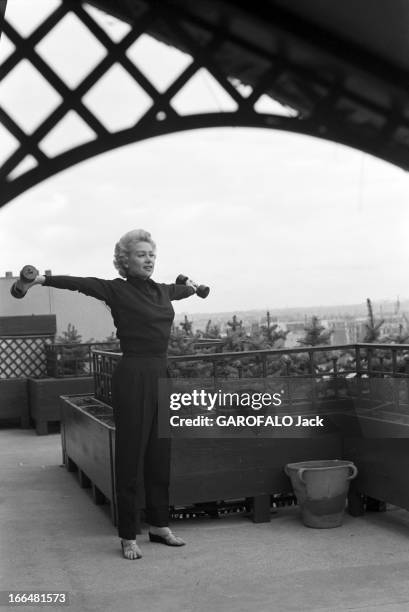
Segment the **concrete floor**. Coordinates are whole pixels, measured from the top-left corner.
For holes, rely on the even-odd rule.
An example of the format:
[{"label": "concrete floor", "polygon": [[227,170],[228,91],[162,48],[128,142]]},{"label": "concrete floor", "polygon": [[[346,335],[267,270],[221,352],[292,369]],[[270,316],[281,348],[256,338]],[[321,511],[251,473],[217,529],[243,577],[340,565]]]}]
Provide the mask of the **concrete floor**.
[{"label": "concrete floor", "polygon": [[345,517],[344,524],[337,529],[319,530],[306,528],[300,522],[297,507],[281,508],[268,524],[254,524],[245,517],[232,516],[215,520],[209,519],[174,521],[172,529],[188,541],[188,546],[173,548],[147,542],[146,532],[138,538],[145,557],[141,560],[129,561],[121,557],[118,538],[110,520],[107,506],[94,506],[88,490],[80,489],[75,476],[62,466],[59,434],[38,437],[33,430],[1,429],[0,437],[0,590],[69,592],[70,606],[24,606],[24,610],[55,609],[78,611],[199,612],[213,610],[218,612],[265,611],[375,611],[392,612],[409,610],[409,513],[394,508],[385,513],[371,513],[362,518]]}]

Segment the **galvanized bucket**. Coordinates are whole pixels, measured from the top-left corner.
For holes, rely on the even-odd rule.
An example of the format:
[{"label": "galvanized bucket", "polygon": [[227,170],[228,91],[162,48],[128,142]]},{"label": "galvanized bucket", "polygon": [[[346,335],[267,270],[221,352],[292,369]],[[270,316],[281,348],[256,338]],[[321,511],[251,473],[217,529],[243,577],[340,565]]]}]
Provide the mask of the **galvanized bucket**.
[{"label": "galvanized bucket", "polygon": [[356,467],[351,461],[343,460],[316,460],[286,464],[285,473],[290,477],[294,492],[301,510],[302,521],[306,526],[316,528],[331,528],[340,526],[342,523],[350,481],[355,478],[358,472]]}]

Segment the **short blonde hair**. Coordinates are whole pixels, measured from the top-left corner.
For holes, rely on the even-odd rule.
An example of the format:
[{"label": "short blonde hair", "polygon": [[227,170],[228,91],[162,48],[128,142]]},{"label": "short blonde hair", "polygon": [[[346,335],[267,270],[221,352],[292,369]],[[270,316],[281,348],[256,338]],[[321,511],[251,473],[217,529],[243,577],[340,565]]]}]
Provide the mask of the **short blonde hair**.
[{"label": "short blonde hair", "polygon": [[128,257],[131,250],[138,242],[148,242],[152,245],[153,249],[156,249],[156,244],[152,239],[150,233],[142,229],[135,230],[132,230],[123,235],[117,243],[116,243],[114,251],[114,258],[113,262],[114,266],[122,277],[127,278],[127,269]]}]

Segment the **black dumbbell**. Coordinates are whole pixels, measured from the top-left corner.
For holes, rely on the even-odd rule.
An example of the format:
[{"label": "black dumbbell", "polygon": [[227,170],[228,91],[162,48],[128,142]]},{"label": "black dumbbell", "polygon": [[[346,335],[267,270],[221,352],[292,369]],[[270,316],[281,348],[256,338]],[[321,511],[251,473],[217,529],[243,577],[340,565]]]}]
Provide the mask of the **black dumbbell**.
[{"label": "black dumbbell", "polygon": [[25,265],[20,272],[20,278],[14,282],[10,289],[10,292],[13,297],[20,299],[24,297],[31,283],[35,280],[39,273],[39,272],[34,266],[30,265]]},{"label": "black dumbbell", "polygon": [[195,290],[197,295],[202,298],[206,298],[210,291],[210,287],[203,285],[199,285],[194,281],[184,275],[180,274],[176,279],[176,284],[183,285],[188,285],[193,286]]}]

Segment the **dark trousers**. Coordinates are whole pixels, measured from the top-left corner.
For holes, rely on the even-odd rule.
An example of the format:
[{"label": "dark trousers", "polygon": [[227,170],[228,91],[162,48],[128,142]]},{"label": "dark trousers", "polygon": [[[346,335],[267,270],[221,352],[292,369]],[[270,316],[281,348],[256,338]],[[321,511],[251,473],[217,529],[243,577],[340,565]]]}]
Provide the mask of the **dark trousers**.
[{"label": "dark trousers", "polygon": [[118,513],[118,534],[120,538],[135,539],[136,534],[141,532],[140,521],[140,510],[145,508],[147,523],[157,526],[167,526],[169,515],[170,443],[170,438],[158,438],[158,379],[168,377],[166,357],[154,357],[124,356],[114,371],[112,378],[112,396],[116,429],[115,442],[115,470]]}]

